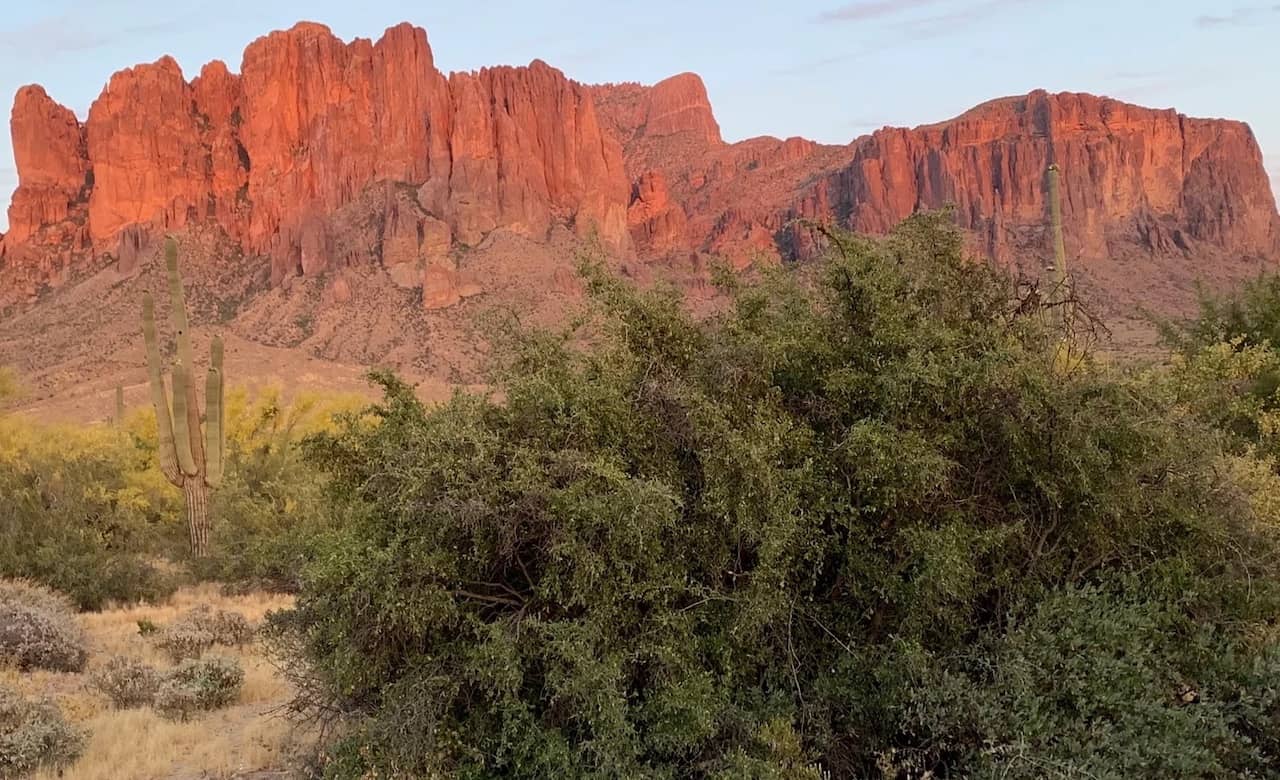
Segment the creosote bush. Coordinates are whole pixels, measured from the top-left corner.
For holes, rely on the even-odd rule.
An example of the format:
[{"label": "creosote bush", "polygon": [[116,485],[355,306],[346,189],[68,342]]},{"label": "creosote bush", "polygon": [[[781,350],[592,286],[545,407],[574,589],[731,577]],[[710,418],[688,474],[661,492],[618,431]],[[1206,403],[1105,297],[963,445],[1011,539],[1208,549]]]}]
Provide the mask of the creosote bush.
[{"label": "creosote bush", "polygon": [[59,710],[52,703],[27,700],[8,688],[0,686],[0,778],[21,778],[43,768],[56,770],[72,763],[83,751],[87,735],[66,722]]},{"label": "creosote bush", "polygon": [[1055,361],[1059,338],[1002,273],[966,257],[945,215],[916,216],[883,241],[838,236],[825,263],[737,286],[727,311],[699,322],[667,291],[637,292],[594,265],[584,268],[595,311],[576,332],[511,332],[493,379],[501,401],[464,395],[428,409],[394,376],[378,373],[385,400],[306,444],[312,463],[329,475],[333,503],[346,522],[322,536],[304,569],[297,608],[274,618],[270,633],[300,689],[300,711],[345,714],[326,770],[331,777],[654,778],[1169,776],[1267,776],[1280,766],[1280,688],[1276,686],[1277,528],[1255,484],[1222,467],[1225,456],[1254,462],[1161,375],[1133,374],[1089,361]]},{"label": "creosote bush", "polygon": [[68,598],[41,586],[21,581],[0,581],[0,662],[12,664],[21,669],[44,669],[56,671],[78,672],[83,669],[87,656],[84,636]]},{"label": "creosote bush", "polygon": [[156,668],[137,659],[116,656],[110,659],[99,669],[94,672],[91,678],[95,688],[108,697],[114,707],[120,709],[138,707],[151,704],[161,683],[162,675]]},{"label": "creosote bush", "polygon": [[197,711],[208,711],[227,706],[236,700],[243,685],[244,673],[238,661],[225,657],[209,657],[200,659],[191,659],[184,661],[166,675],[160,684],[154,698],[154,707],[164,716],[173,719],[186,720]]}]

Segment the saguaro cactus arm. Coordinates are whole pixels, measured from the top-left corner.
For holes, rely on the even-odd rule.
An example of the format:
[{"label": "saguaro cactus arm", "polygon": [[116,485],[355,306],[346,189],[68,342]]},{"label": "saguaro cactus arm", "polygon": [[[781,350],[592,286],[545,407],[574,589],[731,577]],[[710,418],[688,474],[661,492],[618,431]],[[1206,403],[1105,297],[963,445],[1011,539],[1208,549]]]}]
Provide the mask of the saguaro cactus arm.
[{"label": "saguaro cactus arm", "polygon": [[[182,473],[189,477],[195,476],[199,473],[193,456],[191,442],[192,430],[190,424],[190,380],[188,367],[178,362],[172,370],[173,404],[173,426],[177,460]],[[197,427],[194,434],[199,435],[199,428]]]},{"label": "saguaro cactus arm", "polygon": [[148,292],[143,298],[143,329],[150,389],[157,422],[158,452],[161,471],[170,482],[180,488],[184,482],[177,463],[174,431],[161,368],[161,359],[157,337],[154,312],[154,300]]},{"label": "saguaro cactus arm", "polygon": [[211,344],[211,363],[206,382],[205,461],[206,470],[205,483],[211,488],[220,486],[223,474],[225,409],[223,395],[224,390],[222,369],[223,355],[223,345],[221,339],[214,337]]},{"label": "saguaro cactus arm", "polygon": [[1060,170],[1057,164],[1051,164],[1048,169],[1050,212],[1054,246],[1055,280],[1061,285],[1065,284],[1066,278],[1066,255],[1062,221],[1062,212],[1060,194]]},{"label": "saguaro cactus arm", "polygon": [[194,369],[194,360],[183,288],[178,266],[176,241],[172,238],[167,238],[165,248],[167,277],[177,341],[179,361],[190,369]]}]

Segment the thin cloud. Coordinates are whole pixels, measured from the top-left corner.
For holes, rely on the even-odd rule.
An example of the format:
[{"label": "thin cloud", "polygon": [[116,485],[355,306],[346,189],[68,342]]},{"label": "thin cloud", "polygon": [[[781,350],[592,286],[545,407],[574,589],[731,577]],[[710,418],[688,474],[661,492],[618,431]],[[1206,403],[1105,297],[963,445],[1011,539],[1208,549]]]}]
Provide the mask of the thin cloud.
[{"label": "thin cloud", "polygon": [[1207,29],[1228,26],[1236,26],[1258,22],[1264,17],[1270,16],[1280,13],[1280,4],[1275,4],[1268,7],[1264,6],[1248,6],[1235,8],[1229,13],[1225,15],[1201,15],[1195,20],[1196,26]]},{"label": "thin cloud", "polygon": [[955,32],[963,28],[1000,14],[1017,6],[1029,5],[1042,0],[982,0],[984,1],[965,4],[950,11],[899,23],[896,28],[912,39],[934,38]]},{"label": "thin cloud", "polygon": [[11,50],[40,51],[56,53],[77,52],[93,49],[103,45],[109,41],[109,37],[84,27],[70,14],[45,18],[24,26],[0,32],[0,45]]},{"label": "thin cloud", "polygon": [[172,32],[188,26],[205,11],[213,7],[211,1],[189,8],[183,13],[171,18],[104,31],[85,24],[83,19],[71,14],[43,18],[21,27],[0,31],[0,46],[10,51],[44,55],[85,52],[105,46],[117,40]]},{"label": "thin cloud", "polygon": [[[1042,0],[968,0],[950,10],[921,17],[893,22],[887,28],[898,35],[881,35],[876,42],[860,47],[855,51],[816,58],[780,67],[769,72],[772,77],[788,77],[807,74],[816,69],[857,60],[884,50],[896,48],[913,40],[937,37],[958,31],[968,25],[979,22],[1016,6],[1031,4]],[[815,19],[831,21],[870,20],[937,4],[943,0],[865,0],[829,10]]]},{"label": "thin cloud", "polygon": [[913,9],[936,4],[939,0],[862,0],[828,10],[815,17],[815,22],[839,22],[875,19],[896,14]]},{"label": "thin cloud", "polygon": [[856,52],[826,57],[802,62],[775,69],[769,72],[769,76],[790,76],[811,74],[818,69],[859,59],[867,55],[871,50],[861,50]]}]

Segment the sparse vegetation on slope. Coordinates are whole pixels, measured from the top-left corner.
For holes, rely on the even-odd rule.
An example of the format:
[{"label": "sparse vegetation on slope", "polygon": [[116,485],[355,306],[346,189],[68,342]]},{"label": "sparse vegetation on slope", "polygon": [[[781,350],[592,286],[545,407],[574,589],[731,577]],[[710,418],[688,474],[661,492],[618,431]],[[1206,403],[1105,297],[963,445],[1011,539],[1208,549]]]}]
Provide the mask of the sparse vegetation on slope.
[{"label": "sparse vegetation on slope", "polygon": [[787,274],[736,290],[732,311],[703,323],[690,319],[672,294],[636,292],[595,268],[586,273],[600,315],[578,334],[515,333],[500,374],[501,402],[464,395],[428,410],[393,376],[380,374],[386,400],[308,445],[313,462],[327,471],[344,524],[327,534],[306,569],[297,609],[274,622],[275,642],[292,657],[304,707],[346,715],[327,770],[331,777],[864,777],[1221,776],[1266,775],[1280,769],[1280,657],[1272,624],[1279,608],[1276,505],[1243,473],[1259,462],[1200,412],[1171,376],[1055,360],[1057,335],[1044,330],[1000,273],[962,258],[960,237],[937,216],[921,216],[883,242],[847,238],[806,287]]}]

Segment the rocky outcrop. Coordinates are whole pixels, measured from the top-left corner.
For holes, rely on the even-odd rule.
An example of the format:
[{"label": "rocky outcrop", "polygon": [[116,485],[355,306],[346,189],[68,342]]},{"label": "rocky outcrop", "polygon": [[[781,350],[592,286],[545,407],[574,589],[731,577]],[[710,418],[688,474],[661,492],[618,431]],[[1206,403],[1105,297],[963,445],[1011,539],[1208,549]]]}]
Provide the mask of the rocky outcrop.
[{"label": "rocky outcrop", "polygon": [[721,143],[720,129],[714,117],[706,89],[700,77],[692,73],[684,73],[669,78],[655,84],[650,91],[643,129],[645,136],[658,137],[686,132],[695,134],[710,143]]},{"label": "rocky outcrop", "polygon": [[77,206],[83,204],[91,181],[87,180],[89,165],[85,147],[84,130],[72,111],[54,102],[39,85],[22,87],[15,96],[11,117],[11,130],[19,184],[8,209],[9,231],[5,236],[5,241],[13,245],[25,243],[44,227],[57,225],[70,218]]},{"label": "rocky outcrop", "polygon": [[84,126],[37,87],[23,88],[15,102],[13,122],[21,183],[13,201],[6,247],[25,243],[37,230],[66,221],[74,204],[87,198],[87,234],[96,252],[119,254],[123,235],[134,245],[140,232],[180,229],[197,222],[217,224],[250,253],[268,255],[275,283],[292,274],[316,274],[338,264],[372,259],[376,252],[338,251],[344,240],[331,217],[380,182],[411,184],[424,213],[446,225],[452,239],[473,245],[499,226],[537,238],[559,222],[596,235],[617,252],[630,250],[626,213],[630,191],[619,142],[600,128],[589,92],[543,62],[444,77],[435,67],[424,30],[406,24],[389,29],[377,43],[360,38],[345,44],[320,24],[303,23],[257,40],[245,49],[240,76],[214,61],[188,84],[173,58],[117,72],[91,108]]},{"label": "rocky outcrop", "polygon": [[990,102],[946,123],[912,129],[886,129],[853,143],[851,161],[830,174],[807,195],[797,212],[807,216],[842,217],[852,229],[880,234],[919,209],[954,204],[960,225],[973,231],[991,256],[1008,261],[1041,240],[1047,206],[1044,174],[1055,161],[1063,172],[1064,226],[1070,255],[1086,258],[1104,256],[1125,242],[1153,252],[1184,251],[1198,241],[1242,255],[1274,254],[1280,241],[1280,224],[1258,146],[1248,126],[1237,122],[1188,118],[1170,110],[1151,110],[1092,95],[1036,92],[1027,96]]},{"label": "rocky outcrop", "polygon": [[[657,171],[669,185],[668,198],[688,216],[686,249],[728,255],[739,266],[754,257],[803,254],[814,244],[797,239],[794,223],[799,218],[833,221],[862,232],[882,233],[916,211],[954,204],[958,224],[972,232],[975,245],[999,260],[1044,256],[1047,251],[1044,172],[1055,161],[1063,169],[1064,219],[1069,253],[1082,259],[1138,254],[1194,254],[1202,249],[1248,256],[1280,256],[1280,223],[1258,145],[1247,125],[1233,121],[1189,118],[1170,110],[1153,110],[1085,94],[1042,92],[989,102],[947,122],[912,129],[887,128],[843,146],[820,145],[801,139],[756,138],[730,145],[694,130],[654,135],[648,132],[649,116],[692,117],[696,111],[653,111],[652,105],[676,105],[666,81],[652,87],[629,84],[594,87],[604,122],[623,138],[628,167],[634,173]],[[642,242],[646,233],[633,227],[633,235]]]},{"label": "rocky outcrop", "polygon": [[947,122],[912,129],[887,128],[843,146],[769,137],[724,143],[702,80],[688,72],[654,84],[580,85],[542,61],[446,76],[437,69],[424,31],[406,24],[391,28],[378,40],[340,41],[323,25],[302,23],[259,39],[246,47],[238,76],[219,61],[208,64],[189,82],[171,57],[114,74],[82,123],[33,85],[15,97],[11,124],[20,184],[9,207],[10,229],[0,242],[0,300],[29,297],[90,258],[110,255],[127,272],[159,232],[214,225],[252,256],[265,257],[273,284],[353,266],[384,269],[399,286],[422,287],[426,306],[447,306],[481,290],[459,265],[459,249],[479,246],[498,229],[541,241],[562,228],[597,236],[616,254],[695,259],[698,254],[726,255],[736,265],[805,254],[813,246],[795,227],[798,218],[834,221],[866,232],[882,232],[917,210],[955,204],[956,218],[983,251],[1006,262],[1046,254],[1044,170],[1055,161],[1062,168],[1067,249],[1076,258],[1146,254],[1199,256],[1203,251],[1248,256],[1280,256],[1280,221],[1253,133],[1240,122],[1196,119],[1083,94],[1039,92],[990,102]]},{"label": "rocky outcrop", "polygon": [[687,246],[687,218],[681,206],[673,202],[668,191],[665,175],[656,171],[647,171],[639,177],[633,189],[631,205],[628,210],[628,222],[633,240],[639,250],[647,254],[661,254]]}]

